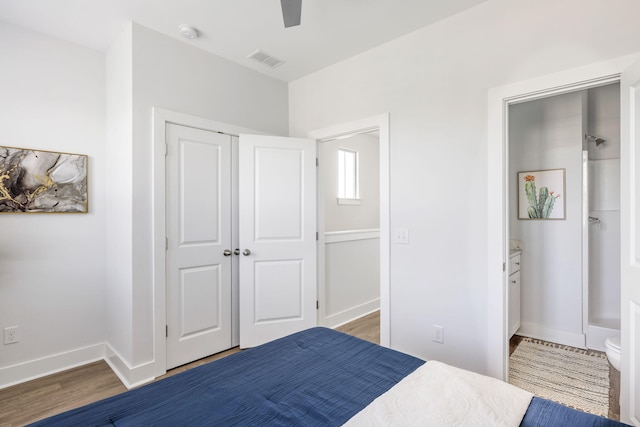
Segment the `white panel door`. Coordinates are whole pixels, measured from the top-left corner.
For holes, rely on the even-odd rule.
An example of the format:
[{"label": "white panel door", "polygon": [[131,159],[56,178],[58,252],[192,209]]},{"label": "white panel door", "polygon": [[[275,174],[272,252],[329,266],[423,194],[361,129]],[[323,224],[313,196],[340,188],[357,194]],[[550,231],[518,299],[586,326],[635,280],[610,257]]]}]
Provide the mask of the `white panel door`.
[{"label": "white panel door", "polygon": [[231,249],[231,136],[177,125],[168,124],[166,128],[167,152],[166,164],[167,246],[167,369],[178,366],[227,349],[231,347],[231,252],[224,252]]},{"label": "white panel door", "polygon": [[621,88],[621,327],[621,390],[620,403],[622,420],[640,426],[640,61],[622,73]]},{"label": "white panel door", "polygon": [[254,346],[316,325],[316,141],[306,139],[241,135],[239,146],[239,184],[240,294],[240,347],[245,348]]}]

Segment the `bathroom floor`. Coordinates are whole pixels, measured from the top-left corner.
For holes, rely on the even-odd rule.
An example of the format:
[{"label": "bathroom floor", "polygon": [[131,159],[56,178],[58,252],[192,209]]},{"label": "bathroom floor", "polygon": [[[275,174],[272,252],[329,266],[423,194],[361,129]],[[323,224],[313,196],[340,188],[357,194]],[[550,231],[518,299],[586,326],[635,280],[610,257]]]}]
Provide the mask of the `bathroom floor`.
[{"label": "bathroom floor", "polygon": [[[620,389],[620,373],[609,364],[609,411],[608,418],[616,420],[620,420],[620,409],[619,405]],[[515,335],[510,339],[510,353],[511,355],[518,345],[522,340],[523,337]],[[589,350],[595,353],[603,353],[595,350]],[[568,347],[567,345],[562,347]]]}]

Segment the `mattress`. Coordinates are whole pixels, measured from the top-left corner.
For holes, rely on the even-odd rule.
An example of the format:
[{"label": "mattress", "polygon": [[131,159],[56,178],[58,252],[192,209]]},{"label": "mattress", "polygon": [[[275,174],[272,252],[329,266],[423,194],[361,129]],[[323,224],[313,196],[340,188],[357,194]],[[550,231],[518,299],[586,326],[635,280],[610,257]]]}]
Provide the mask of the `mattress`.
[{"label": "mattress", "polygon": [[[312,328],[223,358],[133,390],[36,422],[32,426],[231,426],[235,425],[286,426],[336,426],[344,424],[426,363],[422,360],[327,328]],[[533,397],[522,421],[521,426],[583,426],[606,427],[623,425],[614,421],[580,412],[546,400]]]}]

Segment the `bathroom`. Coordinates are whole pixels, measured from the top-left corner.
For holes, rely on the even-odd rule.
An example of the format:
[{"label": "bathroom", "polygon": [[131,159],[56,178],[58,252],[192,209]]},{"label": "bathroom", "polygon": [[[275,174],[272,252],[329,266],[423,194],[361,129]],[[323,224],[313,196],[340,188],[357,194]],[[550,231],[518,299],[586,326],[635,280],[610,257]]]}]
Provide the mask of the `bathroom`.
[{"label": "bathroom", "polygon": [[[604,351],[609,347],[609,360],[619,356],[620,311],[620,85],[615,83],[511,105],[509,109],[509,231],[510,247],[521,250],[519,326],[516,334],[580,348]],[[555,200],[554,215],[548,218],[530,218],[519,206],[526,202],[524,176],[532,177],[553,174],[553,188],[548,187]]]}]

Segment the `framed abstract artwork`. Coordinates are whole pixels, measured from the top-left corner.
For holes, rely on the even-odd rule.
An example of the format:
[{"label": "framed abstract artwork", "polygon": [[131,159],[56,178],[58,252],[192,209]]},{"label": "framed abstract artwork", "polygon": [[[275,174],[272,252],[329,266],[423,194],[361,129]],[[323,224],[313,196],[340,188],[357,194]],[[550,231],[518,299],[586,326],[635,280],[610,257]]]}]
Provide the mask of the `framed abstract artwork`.
[{"label": "framed abstract artwork", "polygon": [[545,220],[552,219],[566,219],[565,212],[565,179],[566,169],[554,169],[552,170],[545,170],[518,172],[517,176],[518,182],[518,219],[530,220],[537,219]]},{"label": "framed abstract artwork", "polygon": [[75,154],[0,146],[0,213],[88,213],[87,173],[88,155]]}]

